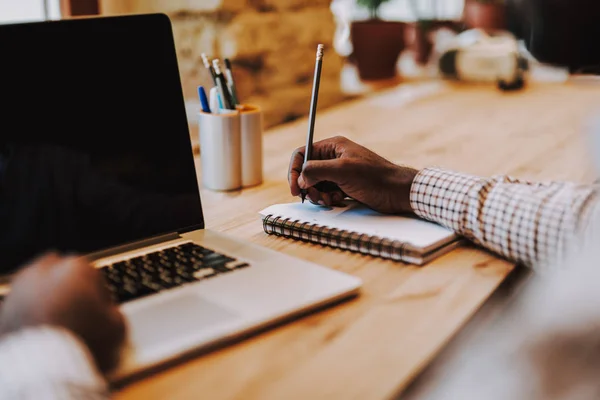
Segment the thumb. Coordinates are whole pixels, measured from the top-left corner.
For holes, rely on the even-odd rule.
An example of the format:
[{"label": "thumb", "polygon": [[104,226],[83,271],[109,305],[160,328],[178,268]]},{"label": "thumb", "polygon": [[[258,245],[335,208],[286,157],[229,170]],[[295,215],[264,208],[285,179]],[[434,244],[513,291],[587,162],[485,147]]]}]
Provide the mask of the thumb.
[{"label": "thumb", "polygon": [[306,163],[298,180],[298,184],[301,189],[307,189],[322,181],[329,181],[339,185],[341,180],[343,180],[345,171],[343,167],[344,161],[340,159],[335,159],[331,160],[313,160]]}]

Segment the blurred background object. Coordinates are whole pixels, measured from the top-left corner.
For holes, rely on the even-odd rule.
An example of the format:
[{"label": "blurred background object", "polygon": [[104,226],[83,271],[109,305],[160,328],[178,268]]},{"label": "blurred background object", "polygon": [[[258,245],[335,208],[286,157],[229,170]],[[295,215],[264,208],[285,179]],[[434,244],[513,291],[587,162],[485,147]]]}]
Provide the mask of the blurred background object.
[{"label": "blurred background object", "polygon": [[463,82],[486,83],[496,83],[501,90],[516,90],[524,87],[529,67],[528,59],[521,53],[516,38],[510,33],[506,31],[493,31],[497,34],[488,33],[482,28],[467,30],[449,39],[446,50],[439,59],[439,68],[441,76]]},{"label": "blurred background object", "polygon": [[[463,13],[464,0],[394,0],[382,1],[360,0],[332,0],[331,9],[335,17],[336,24],[335,49],[345,60],[344,68],[342,72],[342,88],[345,93],[363,93],[395,85],[410,80],[435,77],[435,71],[431,71],[431,54],[434,48],[435,33],[442,28],[457,32],[462,28],[461,17]],[[381,33],[376,35],[376,30],[383,31],[383,25],[387,28],[385,41]]]},{"label": "blurred background object", "polygon": [[[166,13],[172,20],[182,81],[190,122],[196,124],[196,114],[200,106],[196,89],[198,85],[211,86],[211,82],[200,56],[204,51],[210,58],[231,59],[241,101],[257,104],[264,110],[265,129],[307,115],[309,109],[315,45],[325,43],[325,53],[319,99],[319,109],[327,108],[350,98],[401,84],[444,78],[445,74],[439,68],[439,62],[454,35],[475,28],[494,35],[510,32],[516,37],[520,52],[527,55],[532,67],[531,77],[563,81],[569,73],[599,74],[600,70],[600,51],[595,51],[594,39],[600,35],[600,2],[589,0],[555,1],[535,0],[204,0],[0,0],[0,23],[91,15],[107,15],[154,12]],[[567,67],[554,68],[558,63]]]},{"label": "blurred background object", "polygon": [[[415,61],[419,65],[426,65],[429,61],[434,45],[435,37],[435,33],[438,29],[445,28],[455,31],[460,31],[460,21],[457,12],[454,19],[448,18],[447,12],[445,16],[443,5],[450,3],[446,0],[431,0],[427,1],[417,0],[408,0],[414,22],[409,24],[405,35],[412,51]],[[456,6],[459,2],[454,2]]]},{"label": "blurred background object", "polygon": [[172,20],[184,93],[189,105],[190,122],[195,122],[195,113],[200,108],[196,89],[198,85],[212,86],[211,79],[203,66],[201,55],[202,51],[210,58],[230,58],[239,97],[242,102],[260,105],[264,112],[265,128],[306,115],[309,110],[315,49],[318,42],[326,45],[319,96],[319,107],[324,108],[338,103],[346,98],[340,87],[339,79],[343,60],[332,48],[335,29],[335,24],[328,0],[257,0],[253,1],[233,0],[99,0],[101,13],[108,15],[130,13],[165,12]]},{"label": "blurred background object", "polygon": [[564,66],[572,73],[586,72],[596,75],[600,72],[600,51],[597,45],[597,39],[600,35],[600,2],[592,0],[549,1],[545,0],[508,0],[509,29],[515,33],[527,46],[532,54],[538,61],[546,64]]},{"label": "blurred background object", "polygon": [[465,0],[463,19],[467,28],[478,28],[489,32],[492,31],[503,30],[507,28],[506,7],[505,0]]}]

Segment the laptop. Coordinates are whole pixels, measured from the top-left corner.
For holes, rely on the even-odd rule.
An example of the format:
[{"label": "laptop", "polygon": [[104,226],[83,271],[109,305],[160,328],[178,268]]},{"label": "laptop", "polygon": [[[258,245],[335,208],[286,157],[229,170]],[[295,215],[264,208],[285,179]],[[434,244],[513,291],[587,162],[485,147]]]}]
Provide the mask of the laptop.
[{"label": "laptop", "polygon": [[204,215],[216,211],[202,208],[170,18],[161,13],[26,23],[0,26],[0,97],[4,105],[0,141],[0,231],[1,274],[8,276],[29,260],[50,249],[87,255],[102,271],[111,292],[126,317],[130,335],[121,362],[109,379],[116,383],[232,339],[242,337],[277,322],[358,294],[361,284],[360,279],[206,229]]}]

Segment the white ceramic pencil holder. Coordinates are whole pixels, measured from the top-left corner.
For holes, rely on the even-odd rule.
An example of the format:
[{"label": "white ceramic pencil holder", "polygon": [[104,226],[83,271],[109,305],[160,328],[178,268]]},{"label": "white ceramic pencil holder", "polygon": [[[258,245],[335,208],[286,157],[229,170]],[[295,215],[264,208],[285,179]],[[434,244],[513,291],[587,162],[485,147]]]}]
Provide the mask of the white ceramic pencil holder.
[{"label": "white ceramic pencil holder", "polygon": [[248,187],[259,185],[263,182],[263,113],[259,106],[248,104],[243,104],[236,107],[240,114],[241,132],[241,171],[242,187]]},{"label": "white ceramic pencil holder", "polygon": [[240,111],[234,111],[220,114],[201,112],[198,120],[201,155],[202,182],[203,186],[209,189],[219,191],[228,191],[242,188],[242,148]]}]

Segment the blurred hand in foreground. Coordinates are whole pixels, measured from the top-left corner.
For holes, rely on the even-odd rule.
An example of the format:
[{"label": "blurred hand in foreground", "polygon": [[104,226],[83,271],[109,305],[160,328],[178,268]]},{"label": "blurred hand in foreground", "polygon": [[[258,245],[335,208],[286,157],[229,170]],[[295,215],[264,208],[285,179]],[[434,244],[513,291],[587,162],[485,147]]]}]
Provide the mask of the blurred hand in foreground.
[{"label": "blurred hand in foreground", "polygon": [[15,332],[24,328],[46,325],[64,328],[76,335],[86,344],[94,358],[98,369],[105,374],[117,365],[121,346],[124,340],[126,331],[123,316],[111,299],[100,272],[83,259],[78,257],[62,257],[54,253],[49,253],[37,259],[17,273],[11,285],[11,291],[5,300],[0,313],[0,335]]}]

